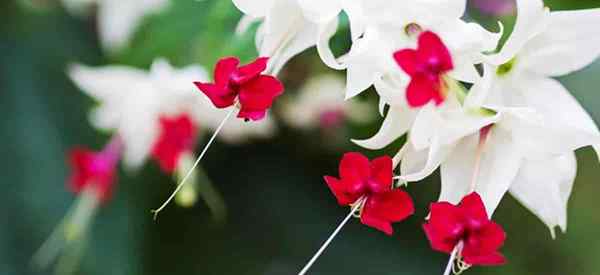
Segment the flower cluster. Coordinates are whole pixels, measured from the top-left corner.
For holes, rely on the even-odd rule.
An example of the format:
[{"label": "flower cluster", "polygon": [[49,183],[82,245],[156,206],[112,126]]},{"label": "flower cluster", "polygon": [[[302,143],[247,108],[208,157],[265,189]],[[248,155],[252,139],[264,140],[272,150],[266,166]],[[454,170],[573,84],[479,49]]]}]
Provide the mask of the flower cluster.
[{"label": "flower cluster", "polygon": [[[555,78],[584,68],[600,56],[600,9],[551,12],[541,0],[515,0],[516,23],[506,42],[500,43],[505,28],[500,24],[498,32],[489,31],[478,23],[465,20],[466,0],[263,0],[232,0],[233,4],[245,14],[238,25],[238,33],[246,31],[253,22],[260,22],[255,38],[259,58],[243,66],[237,57],[223,57],[216,63],[212,83],[202,66],[174,69],[166,60],[156,59],[149,71],[116,65],[97,68],[75,65],[70,68],[69,75],[78,87],[100,102],[91,117],[92,124],[101,129],[114,131],[113,141],[100,153],[77,149],[70,156],[74,172],[69,186],[75,193],[91,191],[98,202],[105,202],[111,194],[118,162],[122,158],[128,168],[137,168],[151,156],[164,171],[182,178],[175,192],[156,212],[162,210],[189,178],[217,135],[225,141],[236,142],[250,136],[266,136],[273,130],[272,119],[266,114],[285,89],[277,76],[287,62],[302,51],[315,46],[324,64],[346,74],[345,84],[326,78],[307,84],[295,101],[283,105],[284,118],[297,127],[318,124],[323,128],[334,128],[344,119],[364,121],[376,112],[360,104],[344,102],[373,87],[379,99],[379,114],[384,117],[380,130],[370,138],[352,141],[369,150],[382,150],[404,136],[406,141],[393,157],[385,156],[371,160],[359,153],[346,153],[339,164],[339,177],[325,176],[325,181],[340,205],[351,207],[351,211],[334,233],[300,273],[304,274],[351,216],[359,217],[362,223],[390,235],[394,232],[391,224],[405,220],[415,212],[413,201],[403,187],[428,177],[437,169],[441,169],[441,191],[438,201],[431,204],[423,229],[433,249],[451,255],[445,274],[456,268],[458,273],[472,265],[498,265],[507,261],[499,251],[507,235],[491,216],[508,192],[546,224],[554,238],[556,226],[566,231],[566,210],[576,171],[575,149],[591,145],[600,156],[600,131],[587,112]],[[129,2],[135,12],[117,26],[100,24],[105,44],[123,48],[133,27],[143,15],[162,8],[167,0]],[[338,21],[343,12],[348,18],[351,42],[348,52],[337,58],[328,43],[338,29]],[[196,139],[209,130],[215,132],[192,165]],[[101,12],[114,1],[98,0]],[[225,124],[235,111],[241,119]],[[487,1],[476,1],[479,7],[487,10]]]}]

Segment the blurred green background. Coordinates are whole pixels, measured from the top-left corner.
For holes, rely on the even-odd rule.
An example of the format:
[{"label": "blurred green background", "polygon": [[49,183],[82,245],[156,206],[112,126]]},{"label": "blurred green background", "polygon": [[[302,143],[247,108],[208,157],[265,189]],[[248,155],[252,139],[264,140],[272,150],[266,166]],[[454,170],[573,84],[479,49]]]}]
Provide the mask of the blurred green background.
[{"label": "blurred green background", "polygon": [[[108,135],[94,130],[87,121],[87,114],[94,103],[71,83],[64,72],[68,63],[79,62],[92,65],[116,63],[147,67],[157,55],[167,57],[176,65],[199,63],[209,67],[221,56],[235,54],[248,59],[255,56],[252,33],[234,38],[233,31],[240,15],[229,0],[208,1],[174,0],[169,10],[147,18],[135,35],[131,47],[115,56],[108,57],[100,50],[93,18],[72,17],[53,1],[8,1],[0,1],[0,109],[4,115],[0,122],[1,142],[0,174],[3,189],[0,195],[0,275],[51,274],[51,269],[36,272],[29,264],[31,256],[64,215],[74,198],[63,186],[69,172],[64,160],[64,152],[73,145],[82,144],[98,149],[107,141]],[[348,211],[338,206],[321,179],[324,174],[336,174],[338,161],[343,151],[362,150],[347,140],[352,137],[366,137],[378,128],[380,122],[366,127],[350,127],[343,145],[331,146],[317,133],[302,133],[283,127],[274,139],[241,146],[226,145],[218,142],[208,153],[203,164],[209,176],[225,198],[230,213],[225,224],[215,224],[202,201],[189,210],[170,206],[155,223],[149,210],[158,206],[173,188],[172,179],[162,174],[154,163],[150,163],[137,173],[121,172],[115,197],[100,213],[93,226],[89,243],[78,274],[296,274]],[[579,169],[569,208],[568,233],[553,240],[544,224],[507,195],[495,216],[509,234],[503,251],[509,260],[507,265],[491,268],[473,268],[466,274],[600,275],[600,240],[597,235],[600,224],[596,195],[600,192],[598,163],[590,149],[578,151]],[[431,251],[420,227],[428,204],[437,198],[440,176],[436,173],[425,182],[408,187],[417,204],[417,213],[406,221],[395,226],[396,235],[388,237],[355,221],[349,223],[313,268],[311,274],[441,274],[448,256]],[[596,120],[600,122],[600,62],[596,63],[585,70],[561,79]],[[290,92],[302,84],[306,76],[327,71],[312,49],[294,59],[282,75]],[[555,10],[600,7],[600,2],[595,0],[545,0],[546,4]],[[338,35],[334,40],[334,47],[341,52],[348,47],[346,35]],[[471,16],[493,26],[493,19],[472,11]],[[509,16],[501,19],[510,27],[514,18]],[[386,152],[368,152],[372,156]]]}]

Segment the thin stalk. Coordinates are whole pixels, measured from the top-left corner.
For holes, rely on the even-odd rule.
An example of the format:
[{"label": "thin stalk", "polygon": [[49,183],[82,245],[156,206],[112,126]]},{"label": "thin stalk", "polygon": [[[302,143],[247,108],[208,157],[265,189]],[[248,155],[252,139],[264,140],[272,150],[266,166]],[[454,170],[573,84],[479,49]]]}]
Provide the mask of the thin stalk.
[{"label": "thin stalk", "polygon": [[329,237],[323,244],[304,267],[297,275],[304,275],[324,251],[344,226],[355,213],[358,209],[359,210],[364,203],[366,199],[363,197],[358,200],[353,207],[350,212],[338,226]]},{"label": "thin stalk", "polygon": [[204,156],[208,149],[215,139],[216,137],[222,129],[225,124],[237,108],[233,107],[231,110],[222,121],[211,137],[208,142],[203,149],[193,165],[188,171],[185,176],[180,182],[177,187],[174,191],[164,203],[158,208],[152,211],[154,214],[154,220],[156,220],[159,213],[161,211],[174,199],[176,195],[187,182],[188,178],[192,175],[194,170],[198,165]]}]

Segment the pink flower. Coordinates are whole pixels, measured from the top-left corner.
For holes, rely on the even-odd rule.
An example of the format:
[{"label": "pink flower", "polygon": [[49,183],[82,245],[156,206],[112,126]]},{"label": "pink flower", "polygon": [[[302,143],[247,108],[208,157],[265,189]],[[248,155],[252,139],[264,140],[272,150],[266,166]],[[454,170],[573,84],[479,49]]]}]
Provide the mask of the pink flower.
[{"label": "pink flower", "polygon": [[504,264],[506,260],[497,250],[503,245],[506,235],[502,228],[496,223],[489,219],[482,201],[479,195],[475,192],[464,197],[460,203],[456,206],[446,202],[432,203],[430,207],[431,215],[429,221],[423,225],[424,230],[434,250],[450,254],[461,241],[463,246],[460,252],[463,260],[468,264],[473,265],[497,265]]},{"label": "pink flower", "polygon": [[438,36],[434,32],[426,31],[419,35],[417,49],[403,49],[394,53],[394,58],[399,66],[412,78],[407,88],[406,95],[407,100],[410,106],[415,107],[420,107],[432,100],[439,105],[444,101],[446,92],[444,85],[443,75],[447,72],[453,69],[453,62],[450,54],[447,48]]},{"label": "pink flower", "polygon": [[340,205],[350,205],[362,198],[366,199],[360,215],[362,223],[391,235],[393,231],[391,223],[402,221],[414,213],[414,208],[412,200],[408,194],[402,190],[393,188],[393,176],[392,159],[387,156],[377,158],[370,162],[368,158],[359,153],[346,153],[341,160],[339,169],[340,179],[326,175],[324,178],[329,187],[337,199]]},{"label": "pink flower", "polygon": [[161,133],[152,150],[152,155],[158,162],[162,170],[168,173],[172,173],[176,169],[179,159],[184,152],[192,151],[197,131],[196,127],[188,115],[184,114],[176,117],[160,117]]},{"label": "pink flower", "polygon": [[273,76],[260,74],[266,69],[268,58],[262,57],[247,65],[239,66],[239,59],[235,57],[229,57],[219,60],[215,67],[214,76],[214,83],[193,82],[212,102],[218,108],[225,108],[234,105],[237,99],[240,106],[238,117],[248,120],[259,120],[264,118],[267,109],[270,108],[275,98],[282,94],[284,89],[279,80]]},{"label": "pink flower", "polygon": [[69,161],[72,171],[68,184],[71,191],[77,194],[88,188],[93,188],[96,193],[98,200],[105,203],[111,197],[114,186],[117,164],[121,154],[122,148],[121,139],[115,138],[106,148],[99,152],[95,152],[85,148],[78,147],[73,149],[69,154]]}]

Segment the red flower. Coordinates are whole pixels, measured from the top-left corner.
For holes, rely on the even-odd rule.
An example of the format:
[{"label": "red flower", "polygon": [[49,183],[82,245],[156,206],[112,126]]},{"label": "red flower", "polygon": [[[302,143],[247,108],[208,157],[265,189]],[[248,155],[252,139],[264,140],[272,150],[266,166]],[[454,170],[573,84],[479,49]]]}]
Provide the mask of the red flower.
[{"label": "red flower", "polygon": [[390,236],[393,232],[391,223],[401,221],[414,213],[414,208],[412,200],[407,193],[399,189],[392,189],[393,177],[392,159],[387,156],[377,158],[370,162],[368,158],[359,153],[346,153],[342,159],[339,168],[340,179],[326,175],[324,178],[329,187],[337,199],[340,205],[349,205],[354,203],[359,199],[364,197],[366,200],[361,212],[361,222],[366,225],[377,229],[384,232]]},{"label": "red flower", "polygon": [[260,74],[266,69],[268,58],[262,57],[249,64],[243,66],[239,66],[239,59],[235,57],[229,57],[219,60],[215,67],[214,76],[214,83],[193,82],[212,102],[218,108],[225,108],[234,105],[236,97],[240,106],[238,117],[248,120],[259,120],[264,118],[267,109],[270,108],[275,98],[283,93],[284,88],[278,79],[272,76]]},{"label": "red flower", "polygon": [[69,163],[72,169],[72,173],[68,183],[71,191],[78,194],[85,189],[93,187],[100,202],[105,202],[110,198],[114,184],[117,164],[120,157],[121,147],[121,142],[118,138],[111,142],[102,152],[96,152],[83,148],[74,148],[69,154]]},{"label": "red flower", "polygon": [[505,233],[499,225],[489,219],[482,201],[480,197],[477,193],[472,193],[467,196],[456,206],[446,202],[432,203],[430,207],[431,214],[428,222],[423,225],[424,230],[434,250],[450,254],[457,245],[462,241],[463,247],[460,253],[466,263],[472,265],[496,265],[505,264],[505,257],[497,251],[503,244],[506,237]]},{"label": "red flower", "polygon": [[438,36],[434,32],[426,31],[419,36],[417,49],[406,49],[400,50],[394,53],[394,58],[399,66],[412,78],[406,92],[407,100],[410,106],[415,107],[423,106],[432,100],[439,105],[444,101],[445,97],[444,82],[442,77],[447,72],[453,69],[453,64],[451,56],[447,48]]},{"label": "red flower", "polygon": [[165,117],[160,117],[161,131],[160,135],[152,150],[152,155],[158,162],[161,168],[168,173],[172,173],[176,168],[181,154],[185,152],[193,149],[197,129],[188,115],[184,114],[173,118]]}]

